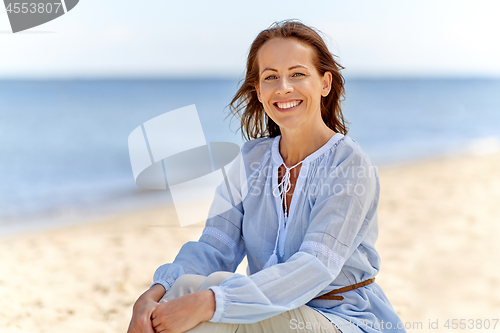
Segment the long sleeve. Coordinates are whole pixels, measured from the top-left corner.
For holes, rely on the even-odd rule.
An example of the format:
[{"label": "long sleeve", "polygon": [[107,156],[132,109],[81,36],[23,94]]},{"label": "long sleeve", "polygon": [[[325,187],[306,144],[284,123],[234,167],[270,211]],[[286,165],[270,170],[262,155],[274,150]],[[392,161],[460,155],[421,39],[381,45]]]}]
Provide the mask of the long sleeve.
[{"label": "long sleeve", "polygon": [[332,157],[334,164],[322,179],[321,188],[324,192],[315,196],[310,215],[306,232],[299,250],[284,262],[262,270],[249,276],[235,275],[225,280],[218,286],[211,287],[216,297],[216,311],[211,321],[230,323],[251,323],[263,320],[305,304],[318,295],[325,293],[328,286],[336,278],[345,262],[367,234],[376,215],[379,188],[377,176],[373,166],[360,151],[353,150],[347,153]]},{"label": "long sleeve", "polygon": [[242,193],[245,193],[246,176],[241,153],[224,173],[225,180],[217,187],[206,224],[199,241],[186,243],[180,250],[173,263],[160,266],[154,274],[153,285],[160,284],[167,290],[171,287],[177,278],[184,274],[195,274],[207,276],[216,271],[227,271],[234,272],[245,255],[245,249],[241,234],[241,223],[243,215],[242,200]]}]

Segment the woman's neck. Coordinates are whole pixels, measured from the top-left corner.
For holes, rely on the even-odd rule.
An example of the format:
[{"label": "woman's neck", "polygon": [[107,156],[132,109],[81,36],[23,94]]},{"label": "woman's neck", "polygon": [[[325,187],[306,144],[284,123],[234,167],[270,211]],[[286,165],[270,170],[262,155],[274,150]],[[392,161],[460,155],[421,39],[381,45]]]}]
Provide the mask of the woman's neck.
[{"label": "woman's neck", "polygon": [[280,152],[284,162],[289,167],[295,165],[317,150],[329,141],[333,136],[336,133],[323,123],[324,126],[319,126],[315,130],[291,129],[281,129]]}]

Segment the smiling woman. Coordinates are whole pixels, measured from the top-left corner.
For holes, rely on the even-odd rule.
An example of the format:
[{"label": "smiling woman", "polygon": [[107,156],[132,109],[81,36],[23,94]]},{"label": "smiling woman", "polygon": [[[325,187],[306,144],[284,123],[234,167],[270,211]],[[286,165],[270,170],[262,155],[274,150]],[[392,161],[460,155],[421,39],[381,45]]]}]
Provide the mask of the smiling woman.
[{"label": "smiling woman", "polygon": [[[313,332],[404,332],[404,327],[381,288],[374,281],[380,266],[380,259],[374,246],[378,233],[377,210],[380,188],[376,169],[355,141],[348,137],[340,106],[344,82],[338,66],[317,31],[296,21],[284,21],[276,24],[260,33],[252,44],[247,63],[246,77],[231,104],[234,114],[240,116],[242,132],[250,140],[244,144],[239,157],[227,173],[227,182],[218,186],[211,210],[223,214],[210,214],[200,240],[185,244],[172,264],[165,264],[156,270],[152,287],[135,302],[129,332],[287,332],[294,330]],[[247,276],[233,273],[246,254],[248,261]]]}]

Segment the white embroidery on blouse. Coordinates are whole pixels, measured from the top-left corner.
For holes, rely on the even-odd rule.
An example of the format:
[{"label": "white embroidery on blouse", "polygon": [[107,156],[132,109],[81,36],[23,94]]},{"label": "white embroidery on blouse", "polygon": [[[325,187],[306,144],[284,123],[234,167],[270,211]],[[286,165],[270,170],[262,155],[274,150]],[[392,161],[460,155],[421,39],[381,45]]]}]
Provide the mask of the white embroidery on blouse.
[{"label": "white embroidery on blouse", "polygon": [[325,245],[321,243],[312,241],[307,241],[302,243],[300,248],[299,251],[310,250],[312,250],[323,255],[328,258],[331,262],[340,266],[344,265],[345,259],[343,258],[334,252]]},{"label": "white embroidery on blouse", "polygon": [[237,251],[237,246],[236,242],[227,235],[218,229],[213,227],[205,227],[202,233],[204,235],[209,235],[213,237],[214,237],[221,242],[226,245],[235,252]]}]

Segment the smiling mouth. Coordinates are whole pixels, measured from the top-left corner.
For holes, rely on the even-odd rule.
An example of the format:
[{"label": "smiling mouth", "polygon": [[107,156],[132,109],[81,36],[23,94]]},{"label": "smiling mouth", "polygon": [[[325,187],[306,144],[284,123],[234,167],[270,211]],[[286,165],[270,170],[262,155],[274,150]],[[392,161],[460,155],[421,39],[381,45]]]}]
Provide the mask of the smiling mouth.
[{"label": "smiling mouth", "polygon": [[296,101],[284,102],[275,102],[274,104],[278,109],[283,110],[287,110],[295,107],[301,104],[302,102],[302,100],[294,100]]}]

